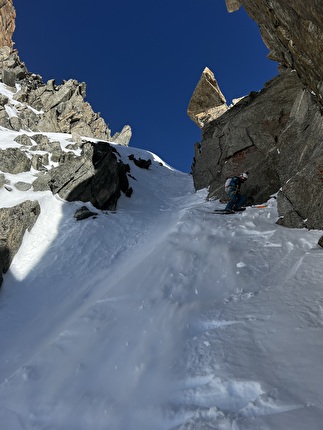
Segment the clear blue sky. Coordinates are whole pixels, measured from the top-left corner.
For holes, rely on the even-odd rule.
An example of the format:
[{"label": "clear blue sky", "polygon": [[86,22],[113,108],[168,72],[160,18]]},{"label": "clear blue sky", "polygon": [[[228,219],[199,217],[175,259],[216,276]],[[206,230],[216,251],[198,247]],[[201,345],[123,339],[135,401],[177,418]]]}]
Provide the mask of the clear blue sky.
[{"label": "clear blue sky", "polygon": [[127,124],[132,127],[133,135],[130,145],[154,152],[173,167],[189,173],[193,155],[194,142],[200,141],[201,131],[187,116],[186,111],[191,96],[205,66],[213,71],[223,93],[230,104],[232,99],[261,89],[264,83],[277,74],[277,64],[266,58],[268,51],[261,39],[258,27],[242,8],[237,12],[229,14],[226,9],[224,0],[113,0],[105,0],[89,2],[84,0],[56,0],[52,2],[41,0],[12,0],[17,11],[16,28],[13,38],[21,59],[30,71],[41,75],[44,81],[54,78],[58,85],[64,79],[76,79],[87,84],[87,99],[95,112],[100,112],[114,134]]}]

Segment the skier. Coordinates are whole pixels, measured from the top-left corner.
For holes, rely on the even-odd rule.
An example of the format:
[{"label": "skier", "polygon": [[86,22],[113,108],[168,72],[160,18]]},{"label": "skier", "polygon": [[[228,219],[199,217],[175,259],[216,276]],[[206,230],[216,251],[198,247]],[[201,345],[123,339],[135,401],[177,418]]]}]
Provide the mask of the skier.
[{"label": "skier", "polygon": [[246,202],[247,196],[240,194],[240,190],[241,184],[245,182],[248,178],[248,172],[244,172],[238,176],[234,176],[226,180],[225,185],[225,190],[228,195],[230,200],[226,206],[225,211],[236,211],[243,210],[242,207]]}]

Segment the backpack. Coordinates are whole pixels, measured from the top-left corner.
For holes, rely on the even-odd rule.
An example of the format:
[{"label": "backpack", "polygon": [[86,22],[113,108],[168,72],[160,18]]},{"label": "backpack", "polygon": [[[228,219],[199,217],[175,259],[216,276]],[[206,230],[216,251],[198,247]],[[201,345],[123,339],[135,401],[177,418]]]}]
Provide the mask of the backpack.
[{"label": "backpack", "polygon": [[232,178],[231,176],[230,178],[226,179],[224,187],[226,193],[228,193],[230,189],[230,185]]}]

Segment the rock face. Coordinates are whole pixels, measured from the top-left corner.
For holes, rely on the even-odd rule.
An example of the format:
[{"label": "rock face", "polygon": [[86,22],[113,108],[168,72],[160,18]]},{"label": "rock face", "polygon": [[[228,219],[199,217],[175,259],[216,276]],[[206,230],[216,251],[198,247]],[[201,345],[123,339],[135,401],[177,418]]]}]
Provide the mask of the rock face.
[{"label": "rock face", "polygon": [[258,23],[262,37],[266,45],[270,50],[269,58],[279,62],[282,66],[296,70],[299,77],[304,84],[312,91],[319,102],[323,104],[323,63],[322,59],[323,33],[323,2],[319,0],[291,0],[287,1],[283,0],[226,0],[228,10],[231,12],[239,9],[239,3],[243,6],[251,18]]},{"label": "rock face", "polygon": [[203,72],[190,100],[187,112],[189,117],[201,128],[224,113],[229,108],[226,104],[226,100],[220,89],[212,71],[206,67]]},{"label": "rock face", "polygon": [[37,219],[40,213],[40,207],[38,201],[26,201],[21,204],[10,208],[0,208],[0,287],[2,283],[2,274],[6,272],[8,269],[14,256],[20,247],[24,234],[26,230],[30,231]]},{"label": "rock face", "polygon": [[252,17],[258,21],[265,41],[271,50],[270,56],[281,63],[279,76],[267,83],[262,91],[252,93],[244,98],[222,115],[204,126],[201,144],[196,145],[192,171],[196,190],[209,186],[209,198],[224,198],[223,185],[227,177],[248,170],[250,175],[245,187],[245,192],[250,196],[249,203],[261,203],[277,192],[279,223],[289,227],[323,228],[323,213],[322,209],[323,195],[322,179],[323,165],[323,149],[322,145],[323,129],[321,96],[323,57],[317,53],[322,50],[322,22],[321,18],[322,4],[312,0],[307,2],[274,0],[269,2],[261,0],[227,0],[227,6],[230,11],[237,10],[240,2]]},{"label": "rock face", "polygon": [[15,27],[15,19],[16,15],[15,10],[12,3],[12,0],[0,0],[0,47],[6,46],[11,47],[13,46],[12,37]]}]

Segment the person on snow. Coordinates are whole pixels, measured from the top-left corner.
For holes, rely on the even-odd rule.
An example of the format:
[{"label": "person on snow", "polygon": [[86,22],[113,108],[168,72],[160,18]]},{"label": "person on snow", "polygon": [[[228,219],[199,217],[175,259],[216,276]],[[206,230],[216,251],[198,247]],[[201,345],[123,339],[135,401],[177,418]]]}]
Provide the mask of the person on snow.
[{"label": "person on snow", "polygon": [[229,197],[229,201],[226,206],[225,210],[229,211],[233,211],[240,210],[245,203],[247,198],[245,195],[241,195],[240,190],[241,186],[248,178],[248,172],[244,172],[238,176],[234,176],[226,180],[225,185],[225,191]]}]

